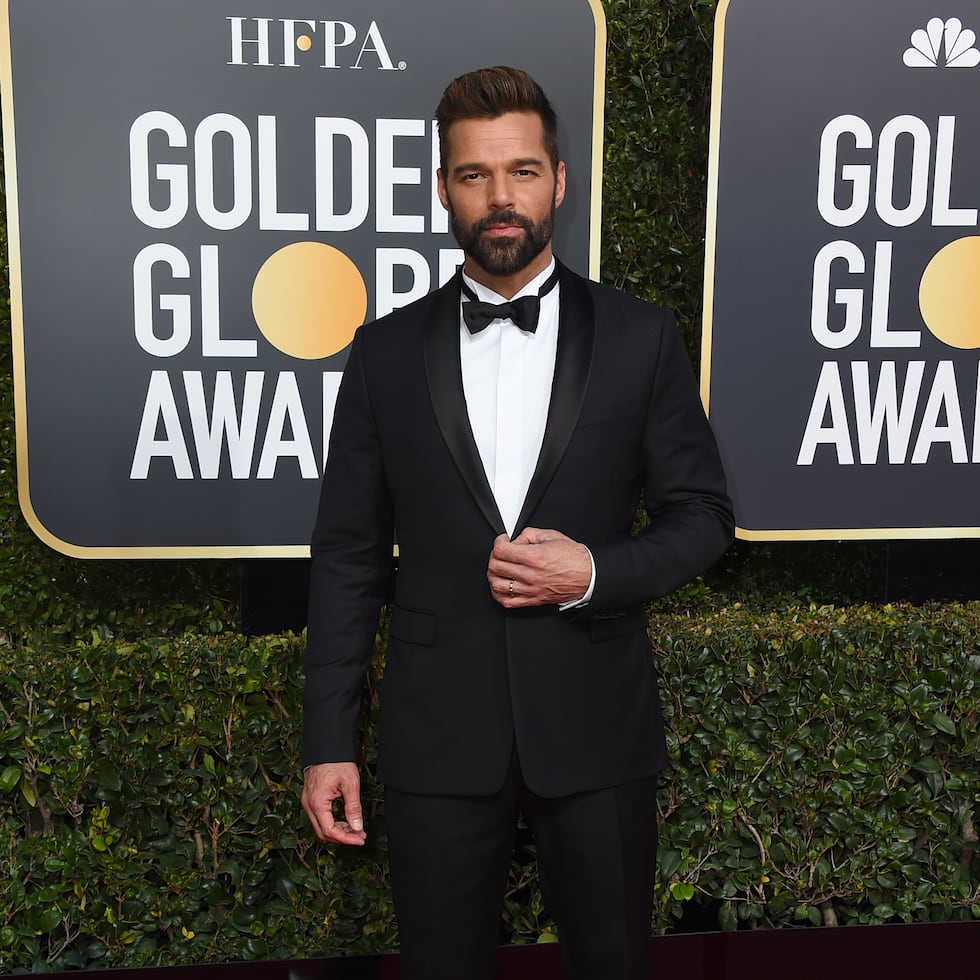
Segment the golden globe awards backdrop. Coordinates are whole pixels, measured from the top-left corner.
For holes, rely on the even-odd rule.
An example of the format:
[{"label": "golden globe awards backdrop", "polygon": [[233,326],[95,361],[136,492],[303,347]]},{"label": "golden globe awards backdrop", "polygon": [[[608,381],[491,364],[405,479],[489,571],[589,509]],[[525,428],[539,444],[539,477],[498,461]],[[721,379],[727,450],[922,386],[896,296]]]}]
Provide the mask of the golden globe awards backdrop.
[{"label": "golden globe awards backdrop", "polygon": [[980,232],[977,225],[980,200],[980,1],[966,0],[721,0],[717,13],[702,391],[725,458],[741,538],[980,537]]},{"label": "golden globe awards backdrop", "polygon": [[288,0],[5,0],[2,85],[14,331],[20,499],[28,521],[43,541],[68,554],[87,556],[306,555],[340,375],[356,327],[417,298],[449,277],[462,259],[433,186],[438,155],[433,113],[451,77],[483,65],[512,64],[532,72],[556,103],[570,180],[556,228],[556,251],[576,271],[597,276],[605,26],[598,0],[499,0],[495,3],[376,0],[299,4]]}]

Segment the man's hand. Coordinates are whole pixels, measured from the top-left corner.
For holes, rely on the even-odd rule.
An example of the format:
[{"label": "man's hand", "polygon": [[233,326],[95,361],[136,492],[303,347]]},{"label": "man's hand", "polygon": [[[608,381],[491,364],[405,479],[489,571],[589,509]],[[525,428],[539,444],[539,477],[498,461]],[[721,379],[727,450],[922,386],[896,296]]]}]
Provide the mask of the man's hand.
[{"label": "man's hand", "polygon": [[589,588],[592,572],[591,559],[587,548],[558,531],[528,528],[512,541],[504,534],[495,539],[488,565],[488,581],[494,599],[507,609],[562,603],[582,598]]},{"label": "man's hand", "polygon": [[[312,824],[314,831],[320,840],[362,846],[366,839],[359,793],[359,774],[356,764],[351,762],[319,764],[309,767],[304,774],[304,786],[302,794],[302,804]],[[332,811],[332,802],[338,798],[344,798],[344,820],[335,820]]]}]

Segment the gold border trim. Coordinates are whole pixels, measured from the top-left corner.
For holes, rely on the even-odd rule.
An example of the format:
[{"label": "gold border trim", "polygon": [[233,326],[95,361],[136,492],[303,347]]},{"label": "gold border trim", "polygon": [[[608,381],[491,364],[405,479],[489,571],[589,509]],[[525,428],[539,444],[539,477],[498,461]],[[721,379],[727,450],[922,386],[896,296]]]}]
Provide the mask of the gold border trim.
[{"label": "gold border trim", "polygon": [[0,25],[0,104],[2,108],[4,156],[4,180],[10,302],[15,420],[17,493],[21,510],[31,530],[46,544],[60,551],[55,539],[41,524],[30,501],[27,459],[26,383],[25,366],[18,193],[12,82],[12,57],[10,37],[9,0],[2,0],[2,21]]},{"label": "gold border trim", "polygon": [[607,31],[604,11],[599,0],[589,0],[595,23],[595,43],[593,85],[593,121],[589,261],[589,278],[598,282],[600,278],[602,199],[604,151],[604,119]]},{"label": "gold border trim", "polygon": [[980,527],[884,528],[814,529],[778,530],[754,530],[736,527],[735,534],[737,539],[749,541],[805,541],[828,540],[908,540],[980,538]]},{"label": "gold border trim", "polygon": [[701,398],[705,413],[709,414],[714,282],[718,195],[718,176],[720,145],[723,63],[724,57],[724,29],[729,0],[720,0],[714,22],[708,166],[708,180],[706,208],[705,256],[702,307],[702,322],[700,380]]}]

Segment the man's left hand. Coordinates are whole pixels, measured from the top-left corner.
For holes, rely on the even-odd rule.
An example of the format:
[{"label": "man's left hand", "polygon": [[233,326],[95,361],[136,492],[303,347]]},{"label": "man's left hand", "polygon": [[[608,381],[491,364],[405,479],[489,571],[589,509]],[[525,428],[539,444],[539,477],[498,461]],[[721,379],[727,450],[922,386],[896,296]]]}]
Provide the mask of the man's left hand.
[{"label": "man's left hand", "polygon": [[526,528],[513,540],[502,534],[495,539],[488,565],[488,579],[493,598],[506,609],[564,603],[582,598],[589,588],[592,572],[591,558],[586,547],[558,531],[546,529]]}]

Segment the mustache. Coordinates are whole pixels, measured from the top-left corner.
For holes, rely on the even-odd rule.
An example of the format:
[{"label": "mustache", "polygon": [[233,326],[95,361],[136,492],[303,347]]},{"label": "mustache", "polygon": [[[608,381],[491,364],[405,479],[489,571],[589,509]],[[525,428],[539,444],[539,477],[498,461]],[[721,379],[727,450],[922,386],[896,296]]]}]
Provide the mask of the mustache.
[{"label": "mustache", "polygon": [[472,230],[475,234],[479,234],[496,225],[515,225],[530,233],[533,229],[532,223],[528,217],[512,210],[494,212],[489,214],[474,224]]}]

